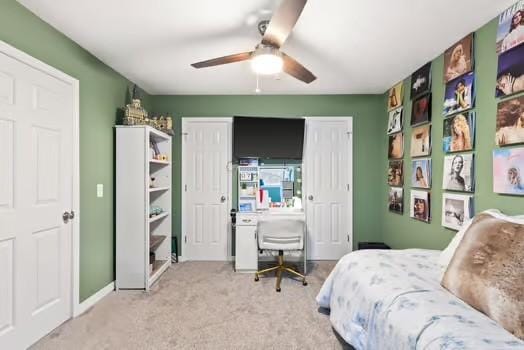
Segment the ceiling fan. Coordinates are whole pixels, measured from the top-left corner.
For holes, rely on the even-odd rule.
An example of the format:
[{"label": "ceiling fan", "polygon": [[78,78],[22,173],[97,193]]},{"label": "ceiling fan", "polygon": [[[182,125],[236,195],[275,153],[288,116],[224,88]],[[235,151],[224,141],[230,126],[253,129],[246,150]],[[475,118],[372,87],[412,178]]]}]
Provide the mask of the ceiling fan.
[{"label": "ceiling fan", "polygon": [[294,59],[280,50],[280,48],[286,40],[296,23],[307,1],[308,0],[283,0],[280,6],[269,21],[266,20],[259,23],[258,28],[262,36],[261,43],[256,46],[254,51],[250,51],[216,58],[191,64],[195,68],[202,68],[243,61],[251,60],[251,65],[254,71],[259,74],[275,74],[283,71],[297,79],[309,84],[316,79],[315,75]]}]

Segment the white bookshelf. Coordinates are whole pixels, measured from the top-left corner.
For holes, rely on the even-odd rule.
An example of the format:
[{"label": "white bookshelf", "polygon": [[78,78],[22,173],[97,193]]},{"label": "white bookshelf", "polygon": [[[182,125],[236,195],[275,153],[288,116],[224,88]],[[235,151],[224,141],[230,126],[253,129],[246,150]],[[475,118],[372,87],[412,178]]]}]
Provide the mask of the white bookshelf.
[{"label": "white bookshelf", "polygon": [[[259,183],[259,167],[256,165],[252,166],[238,166],[238,203],[239,211],[244,212],[252,212],[256,211],[256,192],[258,191]],[[249,211],[244,209],[246,206],[251,208]],[[245,186],[246,190],[241,189]]]},{"label": "white bookshelf", "polygon": [[[172,169],[171,165],[172,155],[171,147],[172,143],[170,136],[149,126],[116,126],[116,289],[149,289],[170,265],[171,261],[172,189]],[[155,141],[161,154],[167,155],[167,161],[153,159],[152,151],[150,145],[151,139]],[[156,206],[163,209],[163,213],[150,217],[150,206]],[[150,251],[155,252],[155,261],[150,265]],[[150,179],[152,175],[155,179],[154,187],[150,187]]]}]

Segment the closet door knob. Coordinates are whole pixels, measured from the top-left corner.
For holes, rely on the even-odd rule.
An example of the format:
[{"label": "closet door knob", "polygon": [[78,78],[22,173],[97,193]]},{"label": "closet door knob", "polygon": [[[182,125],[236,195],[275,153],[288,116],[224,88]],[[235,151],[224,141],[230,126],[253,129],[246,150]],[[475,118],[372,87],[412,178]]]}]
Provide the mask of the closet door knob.
[{"label": "closet door knob", "polygon": [[62,218],[64,223],[68,223],[70,219],[71,220],[74,219],[75,215],[74,211],[68,212],[67,211],[63,213]]},{"label": "closet door knob", "polygon": [[314,198],[313,195],[309,195],[308,198],[311,202]]},{"label": "closet door knob", "polygon": [[226,197],[225,196],[221,196],[220,200],[222,204],[223,203],[226,201]]}]

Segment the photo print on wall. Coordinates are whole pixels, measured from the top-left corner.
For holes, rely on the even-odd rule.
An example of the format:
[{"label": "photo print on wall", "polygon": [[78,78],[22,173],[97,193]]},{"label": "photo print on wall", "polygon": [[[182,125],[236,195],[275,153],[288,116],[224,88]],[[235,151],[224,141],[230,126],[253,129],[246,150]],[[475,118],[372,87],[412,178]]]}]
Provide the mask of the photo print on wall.
[{"label": "photo print on wall", "polygon": [[495,193],[516,195],[524,195],[524,148],[515,148],[509,149],[497,149],[493,151],[493,190]]},{"label": "photo print on wall", "polygon": [[389,211],[401,214],[403,213],[403,188],[399,188],[391,187],[389,192],[388,201],[388,205]]},{"label": "photo print on wall", "polygon": [[403,82],[401,81],[391,88],[388,93],[388,111],[390,111],[399,107],[402,106],[403,92]]},{"label": "photo print on wall", "polygon": [[431,151],[431,125],[424,125],[412,129],[411,140],[411,146],[410,153],[411,157],[417,157],[426,156],[430,155]]},{"label": "photo print on wall", "polygon": [[402,117],[403,115],[403,107],[400,107],[394,110],[393,110],[388,113],[388,128],[387,133],[388,135],[402,131],[403,121]]},{"label": "photo print on wall", "polygon": [[431,88],[431,61],[420,68],[415,72],[411,76],[411,80],[410,99],[414,99],[416,97],[425,93],[429,92]]},{"label": "photo print on wall", "polygon": [[398,133],[389,136],[388,158],[393,159],[399,159],[403,158],[404,152],[404,137],[403,133]]},{"label": "photo print on wall", "polygon": [[390,160],[389,162],[388,173],[388,184],[391,186],[401,186],[404,184],[403,167],[403,160]]},{"label": "photo print on wall", "polygon": [[499,17],[496,44],[496,50],[497,54],[503,53],[523,43],[524,41],[524,1],[521,0],[503,12]]},{"label": "photo print on wall", "polygon": [[465,111],[474,107],[474,73],[472,72],[451,81],[446,84],[444,106],[443,114],[446,116]]},{"label": "photo print on wall", "polygon": [[445,193],[443,194],[442,211],[442,226],[458,231],[463,227],[464,223],[471,219],[473,212],[473,196],[469,195],[464,195]]},{"label": "photo print on wall", "polygon": [[412,172],[411,179],[412,187],[429,189],[431,186],[431,159],[420,159],[412,161]]},{"label": "photo print on wall", "polygon": [[429,223],[430,221],[430,193],[425,191],[411,190],[410,201],[410,217],[415,219]]},{"label": "photo print on wall", "polygon": [[413,126],[423,124],[429,122],[431,119],[431,94],[427,94],[419,97],[413,100],[412,107],[411,121],[410,125]]},{"label": "photo print on wall", "polygon": [[475,181],[474,174],[474,154],[457,154],[453,155],[445,156],[443,170],[443,189],[447,190],[469,192],[474,192],[474,185]]},{"label": "photo print on wall", "polygon": [[524,45],[521,45],[510,50],[500,55],[498,60],[497,77],[495,93],[495,97],[501,97],[513,95],[513,94],[524,91]]},{"label": "photo print on wall", "polygon": [[524,96],[520,96],[515,98],[501,102],[497,105],[496,128],[496,144],[500,146],[513,144],[524,143]]},{"label": "photo print on wall", "polygon": [[452,152],[459,152],[472,150],[474,146],[475,124],[475,112],[464,112],[453,116],[444,120],[443,127],[443,151],[447,153]]},{"label": "photo print on wall", "polygon": [[444,82],[446,83],[472,71],[473,69],[473,52],[474,34],[471,33],[446,50],[444,54]]}]

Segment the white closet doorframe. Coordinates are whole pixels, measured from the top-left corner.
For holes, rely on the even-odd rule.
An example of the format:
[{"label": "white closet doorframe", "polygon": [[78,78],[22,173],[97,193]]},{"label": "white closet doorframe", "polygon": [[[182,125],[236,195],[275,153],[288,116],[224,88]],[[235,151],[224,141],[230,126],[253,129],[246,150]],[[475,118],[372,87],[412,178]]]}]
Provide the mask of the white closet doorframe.
[{"label": "white closet doorframe", "polygon": [[72,223],[72,260],[71,264],[72,278],[72,294],[71,317],[77,316],[81,311],[79,298],[80,284],[79,271],[80,273],[80,242],[79,238],[80,226],[80,188],[79,171],[80,167],[79,138],[79,81],[72,77],[45,63],[35,58],[0,40],[0,52],[22,63],[47,74],[72,86],[73,96],[72,124],[73,130],[73,148],[72,152],[73,156],[72,202],[72,209],[76,215]]}]

